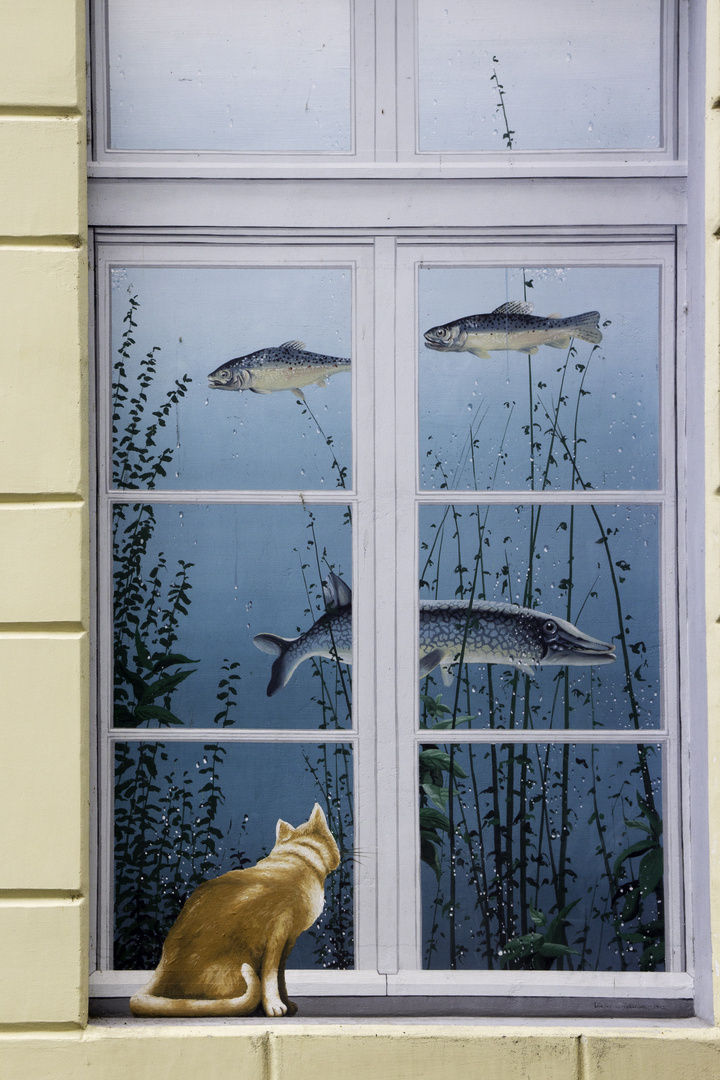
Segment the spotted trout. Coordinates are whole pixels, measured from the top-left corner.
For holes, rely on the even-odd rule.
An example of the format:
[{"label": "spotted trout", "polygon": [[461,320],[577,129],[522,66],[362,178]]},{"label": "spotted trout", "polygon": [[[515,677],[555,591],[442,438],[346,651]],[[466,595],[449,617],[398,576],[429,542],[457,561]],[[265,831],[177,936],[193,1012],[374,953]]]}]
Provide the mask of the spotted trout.
[{"label": "spotted trout", "polygon": [[217,368],[208,375],[209,386],[214,389],[239,391],[248,390],[257,394],[267,394],[288,389],[303,401],[304,397],[301,387],[314,383],[320,386],[326,386],[328,377],[338,372],[350,371],[351,363],[350,359],[317,354],[306,350],[303,342],[289,341],[275,347],[269,347],[231,360]]},{"label": "spotted trout", "polygon": [[[454,667],[462,657],[463,663],[489,663],[510,666],[532,675],[536,665],[600,665],[615,661],[615,647],[584,633],[568,621],[537,610],[500,602],[477,600],[470,610],[464,602],[420,601],[419,677],[424,678],[439,665],[444,684],[451,685]],[[259,649],[275,657],[266,694],[272,696],[285,686],[300,663],[311,656],[328,657],[352,664],[352,594],[348,586],[332,572],[323,590],[328,610],[305,632],[292,639],[265,633],[256,635],[253,641]]]},{"label": "spotted trout", "polygon": [[490,352],[501,350],[525,352],[530,355],[536,354],[540,344],[563,350],[569,346],[571,338],[578,338],[594,344],[602,342],[602,334],[598,327],[599,312],[592,311],[565,318],[553,315],[544,318],[531,315],[534,305],[526,302],[511,301],[501,305],[490,313],[471,315],[427,330],[424,335],[426,348],[449,353],[467,351],[482,359],[490,359]]}]

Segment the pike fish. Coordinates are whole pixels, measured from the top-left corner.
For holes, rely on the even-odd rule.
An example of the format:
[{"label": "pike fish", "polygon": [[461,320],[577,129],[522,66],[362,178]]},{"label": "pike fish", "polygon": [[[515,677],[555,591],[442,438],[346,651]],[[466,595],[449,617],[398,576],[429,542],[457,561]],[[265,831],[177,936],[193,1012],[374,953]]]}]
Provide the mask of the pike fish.
[{"label": "pike fish", "polygon": [[288,341],[276,347],[270,347],[230,360],[213,371],[208,376],[209,387],[214,389],[242,391],[249,390],[257,394],[268,394],[283,390],[291,390],[300,400],[305,400],[301,387],[314,383],[320,386],[326,386],[328,377],[338,372],[350,371],[351,362],[349,358],[341,358],[314,353],[306,350],[304,343],[297,341]]},{"label": "pike fish", "polygon": [[[420,601],[419,677],[423,678],[440,665],[444,685],[452,683],[454,666],[461,657],[465,663],[497,663],[514,667],[527,674],[533,674],[535,665],[600,665],[615,661],[615,647],[582,632],[570,622],[537,610],[500,602],[478,600],[474,602],[468,618],[468,606],[462,602]],[[253,641],[259,649],[275,657],[266,694],[271,697],[286,684],[300,663],[311,656],[332,658],[352,664],[352,594],[348,586],[332,572],[323,590],[328,610],[305,632],[292,639],[265,633],[256,635]]]},{"label": "pike fish", "polygon": [[598,325],[600,312],[592,311],[565,318],[555,315],[544,318],[531,315],[534,305],[528,302],[508,301],[489,313],[472,315],[429,329],[424,334],[426,348],[446,352],[458,352],[467,351],[482,359],[490,359],[490,352],[501,350],[525,352],[530,355],[536,354],[540,344],[563,350],[569,346],[571,338],[578,338],[596,344],[603,340]]}]

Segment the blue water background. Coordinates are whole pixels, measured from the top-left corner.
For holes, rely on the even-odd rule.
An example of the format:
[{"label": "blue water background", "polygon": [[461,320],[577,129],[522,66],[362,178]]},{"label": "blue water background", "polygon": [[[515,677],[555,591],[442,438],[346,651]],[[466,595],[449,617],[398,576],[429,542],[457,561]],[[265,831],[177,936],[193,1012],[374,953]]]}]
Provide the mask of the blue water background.
[{"label": "blue water background", "polygon": [[[575,338],[576,355],[571,359],[562,389],[564,401],[557,426],[571,447],[582,481],[595,487],[623,490],[653,489],[658,486],[659,377],[658,373],[659,271],[654,267],[605,267],[525,268],[524,277],[534,283],[526,292],[537,316],[568,316],[599,310],[603,340],[592,356],[593,345]],[[422,334],[430,328],[465,316],[489,312],[509,301],[523,301],[523,268],[453,267],[421,267],[419,274],[419,455],[422,487],[436,489],[446,484],[452,489],[526,489],[531,487],[529,436],[524,429],[530,424],[528,355],[519,352],[493,351],[485,361],[468,352],[444,353],[426,348]],[[540,490],[550,439],[548,435],[561,392],[562,370],[568,351],[542,346],[531,359],[534,433],[535,487]],[[567,490],[580,484],[556,437],[553,455],[560,465],[549,469],[547,486]],[[475,455],[475,477],[469,447],[470,424],[479,443]],[[573,450],[578,398],[577,431],[583,441]],[[576,367],[590,364],[586,373]]]},{"label": "blue water background", "polygon": [[[312,729],[321,726],[325,713],[312,699],[320,696],[321,684],[310,659],[300,664],[288,684],[269,699],[266,694],[273,658],[253,645],[254,634],[269,633],[291,638],[310,627],[325,611],[321,582],[327,579],[331,568],[352,588],[351,529],[346,521],[344,508],[323,506],[156,504],[154,510],[157,526],[145,563],[147,575],[161,550],[166,554],[173,575],[178,559],[195,564],[187,571],[191,586],[188,613],[179,620],[177,643],[172,648],[194,661],[193,672],[174,692],[171,708],[187,727],[213,727],[213,718],[224,706],[217,698],[225,660],[236,664],[237,707],[228,713],[235,725],[248,728]],[[350,723],[343,693],[338,694],[338,722],[345,727]],[[326,659],[323,665],[335,694],[337,664]],[[345,685],[350,693],[352,669],[344,666]]]},{"label": "blue water background", "polygon": [[[532,562],[532,607],[574,623],[582,631],[616,647],[616,662],[595,667],[570,666],[570,727],[634,728],[631,702],[626,691],[627,674],[622,655],[618,609],[605,545],[598,543],[602,534],[590,506],[575,506],[574,513],[571,606],[568,613],[569,546],[571,519],[568,505],[546,505],[534,511],[539,520]],[[640,727],[661,727],[659,580],[659,518],[657,506],[638,504],[630,506],[598,505],[596,509],[607,538],[622,608],[622,622],[633,678]],[[420,590],[421,599],[459,600],[458,541],[467,603],[478,550],[478,519],[472,507],[456,506],[454,516],[437,507],[420,507],[420,567],[428,584]],[[531,507],[480,506],[480,524],[484,526],[482,545],[484,579],[478,574],[475,598],[523,605],[530,545]],[[459,713],[473,715],[472,726],[509,726],[512,689],[517,670],[498,664],[491,665],[469,664],[470,687],[460,693]],[[563,696],[557,692],[561,667],[537,665],[527,692],[532,708],[532,727],[557,729],[564,726]],[[443,687],[438,667],[432,674],[428,692],[453,710],[457,685]],[[522,726],[527,677],[519,675],[514,726]],[[490,713],[487,678],[492,667],[495,711]]]},{"label": "blue water background", "polygon": [[[276,822],[280,817],[296,827],[308,819],[316,801],[330,817],[323,792],[314,780],[308,762],[316,771],[324,751],[316,744],[235,743],[226,745],[227,755],[217,771],[219,785],[225,797],[213,826],[223,835],[217,841],[217,855],[198,880],[197,874],[204,852],[201,843],[193,850],[194,866],[177,837],[178,830],[170,827],[168,847],[160,873],[161,889],[177,878],[184,884],[187,895],[204,879],[255,863],[270,853],[275,841]],[[169,743],[164,744],[167,759],[159,764],[160,779],[172,774],[174,784],[182,785],[184,775],[193,783],[196,811],[208,797],[199,790],[208,782],[208,776],[199,772],[212,759],[212,744]],[[318,941],[305,932],[300,937],[288,963],[288,968],[312,968],[318,966],[314,953]],[[165,824],[160,818],[160,827],[147,829],[147,845],[152,849],[163,836]],[[338,871],[325,879],[326,904],[338,882]],[[352,849],[352,824],[345,821],[345,848]],[[349,793],[353,794],[352,765],[348,771]],[[350,936],[352,932],[352,909],[346,911]],[[317,935],[323,934],[323,916],[315,926]],[[352,862],[348,860],[347,872],[352,880]],[[331,759],[334,746],[327,747]],[[350,756],[352,763],[352,749],[346,746]],[[336,840],[341,839],[335,827]],[[159,796],[151,796],[158,804]]]},{"label": "blue water background", "polygon": [[208,388],[207,375],[228,360],[292,340],[303,341],[309,351],[350,358],[352,337],[352,276],[349,268],[244,268],[120,267],[112,271],[112,363],[116,362],[130,296],[137,295],[139,303],[128,377],[138,377],[141,359],[157,345],[157,376],[148,393],[148,413],[159,405],[168,390],[186,374],[192,378],[187,395],[176,405],[167,427],[160,430],[157,446],[174,448],[173,462],[157,485],[159,490],[334,489],[338,479],[332,456],[348,467],[347,485],[351,485],[351,376],[344,372],[331,376],[325,388],[312,384],[304,389],[308,406],[334,444],[331,451],[311,416],[290,390],[259,395],[248,391],[225,391]]},{"label": "blue water background", "polygon": [[[647,839],[647,833],[626,823],[643,818],[636,797],[646,795],[638,769],[637,747],[628,745],[578,744],[570,746],[567,825],[567,904],[580,900],[568,915],[567,944],[579,953],[565,959],[566,970],[621,971],[619,951],[612,924],[600,916],[613,910],[599,837],[593,787],[609,866],[632,844]],[[464,969],[500,968],[498,922],[491,918],[491,966],[485,953],[484,923],[478,905],[474,873],[486,873],[492,910],[498,911],[492,882],[495,870],[492,790],[495,786],[489,747],[478,745],[473,749],[476,802],[467,745],[456,747],[456,760],[469,779],[457,781],[455,816],[463,837],[467,829],[474,830],[475,863],[469,858],[466,844],[458,838],[456,911],[457,947],[467,951],[457,967]],[[521,828],[527,829],[528,879],[539,884],[528,887],[528,902],[551,921],[557,913],[554,884],[562,836],[562,745],[515,747],[516,754],[526,750],[529,755],[527,800],[522,818],[517,798],[521,767],[514,766],[515,817],[512,826],[512,852],[519,857]],[[450,967],[448,915],[435,908],[439,884],[432,868],[422,863],[423,942],[423,966],[438,969]],[[656,808],[661,809],[662,748],[651,743],[646,759]],[[514,865],[514,906],[500,911],[504,919],[515,920],[513,937],[521,932],[518,893],[519,865]],[[442,874],[439,888],[444,902],[448,900],[450,875],[449,845],[446,841],[441,851]],[[626,970],[637,971],[643,946],[629,941],[624,946]],[[623,883],[636,878],[641,855],[624,863]],[[501,814],[506,814],[507,779],[501,772],[498,785]],[[428,963],[427,953],[433,922],[439,916],[440,925],[434,939],[438,948]],[[655,898],[651,894],[645,903],[644,923],[658,916]],[[484,857],[478,858],[478,832],[483,833]],[[543,786],[541,778],[547,754],[547,783]],[[637,925],[629,920],[623,929],[632,932]],[[547,818],[542,822],[541,807],[547,806]],[[505,748],[498,749],[498,761],[503,761]],[[537,865],[538,851],[542,851],[543,865]],[[536,930],[532,920],[528,919],[529,932]],[[620,900],[614,914],[623,909]],[[554,861],[549,860],[550,843]],[[508,867],[501,863],[503,876]]]}]

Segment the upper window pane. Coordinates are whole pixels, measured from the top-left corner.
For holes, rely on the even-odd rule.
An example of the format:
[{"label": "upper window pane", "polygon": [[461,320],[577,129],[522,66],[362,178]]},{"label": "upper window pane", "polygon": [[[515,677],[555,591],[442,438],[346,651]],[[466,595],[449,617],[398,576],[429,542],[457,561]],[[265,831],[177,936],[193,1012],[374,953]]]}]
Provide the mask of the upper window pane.
[{"label": "upper window pane", "polygon": [[351,486],[351,409],[352,269],[347,266],[290,266],[276,265],[229,267],[154,267],[116,266],[111,269],[111,308],[113,437],[112,483],[117,488],[153,488],[159,490],[324,489]]},{"label": "upper window pane", "polygon": [[351,6],[348,0],[252,0],[229,4],[221,0],[182,0],[148,3],[143,0],[113,0],[108,11],[108,37],[110,116],[110,147],[122,150],[192,150],[246,152],[350,152],[352,143],[351,102]]},{"label": "upper window pane", "polygon": [[659,475],[659,377],[660,269],[656,266],[475,267],[457,266],[421,266],[418,273],[420,467],[422,488],[461,490],[612,488],[630,490],[657,488]]},{"label": "upper window pane", "polygon": [[661,115],[661,0],[605,0],[555,0],[551,8],[534,0],[513,0],[501,6],[482,0],[417,0],[419,152],[450,153],[513,150],[566,150],[657,149],[663,142]]}]

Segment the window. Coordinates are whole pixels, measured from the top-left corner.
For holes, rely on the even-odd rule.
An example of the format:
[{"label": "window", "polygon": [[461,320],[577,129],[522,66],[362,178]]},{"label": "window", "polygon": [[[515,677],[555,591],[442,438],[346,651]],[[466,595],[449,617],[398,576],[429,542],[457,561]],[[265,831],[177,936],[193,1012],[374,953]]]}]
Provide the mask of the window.
[{"label": "window", "polygon": [[553,18],[520,0],[511,21],[486,4],[416,2],[176,4],[162,15],[132,0],[95,4],[95,115],[90,206],[96,253],[97,404],[98,888],[95,993],[111,996],[140,985],[184,899],[200,880],[255,861],[271,846],[278,816],[298,823],[319,800],[344,854],[340,870],[327,882],[325,913],[292,952],[291,994],[388,998],[377,1008],[427,1008],[463,1012],[563,1009],[677,1015],[693,1010],[692,904],[686,901],[687,717],[695,710],[686,626],[696,607],[688,586],[686,403],[686,267],[698,259],[686,226],[686,28],[674,3],[555,4]]}]

